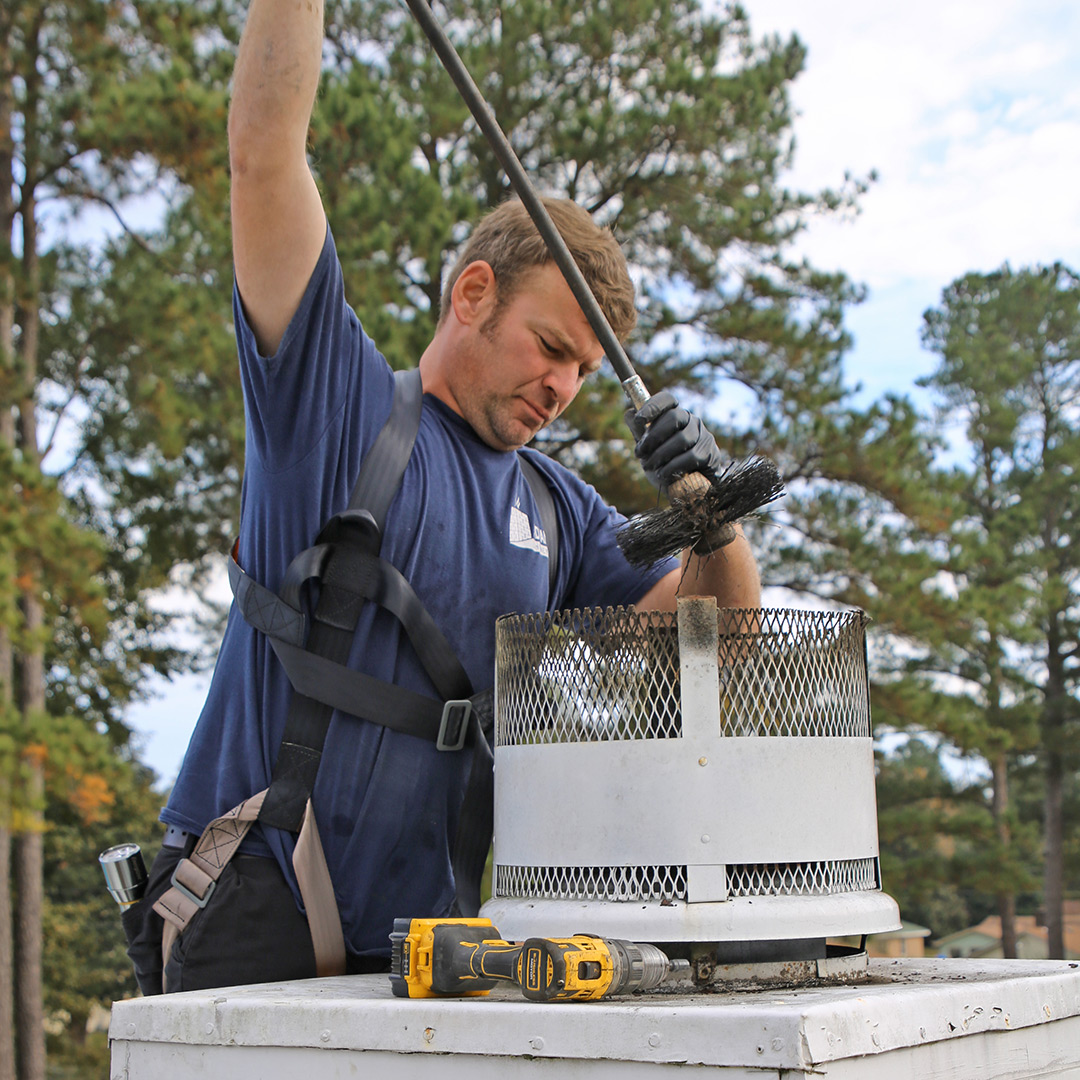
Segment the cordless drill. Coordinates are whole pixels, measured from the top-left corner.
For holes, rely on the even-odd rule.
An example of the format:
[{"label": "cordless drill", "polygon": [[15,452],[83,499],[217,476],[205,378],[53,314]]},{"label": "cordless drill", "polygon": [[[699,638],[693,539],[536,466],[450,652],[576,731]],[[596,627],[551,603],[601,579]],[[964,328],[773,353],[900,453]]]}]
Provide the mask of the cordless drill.
[{"label": "cordless drill", "polygon": [[531,938],[520,944],[502,940],[489,919],[396,919],[391,936],[391,983],[394,994],[402,997],[485,996],[500,980],[518,985],[527,999],[542,1001],[572,1000],[586,1001],[638,990],[651,990],[670,975],[689,967],[688,961],[672,961],[656,946],[583,934],[565,938]]}]

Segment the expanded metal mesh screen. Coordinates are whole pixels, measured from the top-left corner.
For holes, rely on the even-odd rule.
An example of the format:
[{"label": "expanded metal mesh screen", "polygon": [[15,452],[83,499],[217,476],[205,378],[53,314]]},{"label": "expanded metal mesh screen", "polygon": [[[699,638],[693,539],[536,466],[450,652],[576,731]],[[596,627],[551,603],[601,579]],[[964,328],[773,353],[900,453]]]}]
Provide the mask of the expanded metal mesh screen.
[{"label": "expanded metal mesh screen", "polygon": [[674,614],[636,611],[631,608],[605,608],[507,616],[498,620],[496,632],[497,745],[577,742],[678,737],[681,733],[678,636]]},{"label": "expanded metal mesh screen", "polygon": [[[682,866],[544,867],[495,865],[494,895],[500,898],[625,901],[682,900],[687,899],[687,870]],[[726,867],[728,892],[730,897],[831,895],[878,889],[877,859],[867,859],[775,864],[731,864]]]},{"label": "expanded metal mesh screen", "polygon": [[495,865],[494,895],[504,898],[536,898],[570,900],[609,900],[616,901],[685,899],[687,893],[686,868],[678,866],[540,867]]},{"label": "expanded metal mesh screen", "polygon": [[[498,746],[682,737],[677,617],[674,613],[638,612],[631,608],[606,608],[506,616],[498,621],[496,645],[496,737]],[[788,609],[726,610],[718,612],[721,734],[731,736],[870,737],[870,723],[864,635],[866,618],[860,611],[822,612]]]},{"label": "expanded metal mesh screen", "polygon": [[730,897],[770,895],[828,895],[878,889],[877,859],[860,859],[855,860],[770,864],[737,864],[727,866],[727,884]]}]

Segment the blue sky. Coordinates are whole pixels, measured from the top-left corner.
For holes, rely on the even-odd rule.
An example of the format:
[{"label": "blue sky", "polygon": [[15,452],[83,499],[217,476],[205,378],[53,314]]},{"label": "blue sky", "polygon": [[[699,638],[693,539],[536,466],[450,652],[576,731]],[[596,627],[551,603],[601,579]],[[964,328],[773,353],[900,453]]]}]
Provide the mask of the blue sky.
[{"label": "blue sky", "polygon": [[[888,390],[913,393],[915,379],[933,369],[935,359],[918,344],[922,312],[939,301],[942,289],[964,272],[1060,261],[1080,270],[1080,4],[1055,0],[906,0],[901,4],[821,0],[745,0],[755,34],[796,32],[809,49],[806,70],[794,86],[797,147],[790,185],[806,190],[841,184],[845,173],[879,175],[855,219],[814,221],[800,247],[822,269],[840,269],[869,288],[869,299],[847,317],[855,342],[847,364],[849,383],[861,383],[869,400]],[[174,777],[205,693],[206,678],[192,676],[167,687],[160,699],[131,711],[130,720],[142,736],[144,758],[167,783]]]}]

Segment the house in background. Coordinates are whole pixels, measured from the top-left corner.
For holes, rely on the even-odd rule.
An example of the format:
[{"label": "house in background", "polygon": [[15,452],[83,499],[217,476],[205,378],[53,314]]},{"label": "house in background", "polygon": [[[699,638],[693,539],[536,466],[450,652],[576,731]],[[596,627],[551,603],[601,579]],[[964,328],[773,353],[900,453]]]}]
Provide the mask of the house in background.
[{"label": "house in background", "polygon": [[[933,943],[933,950],[938,957],[1002,958],[1003,954],[1000,917],[992,914],[976,926],[967,928],[941,938]],[[1017,954],[1020,959],[1046,959],[1048,955],[1048,931],[1038,915],[1017,915],[1016,920]],[[1080,900],[1065,901],[1064,925],[1065,959],[1080,959]]]},{"label": "house in background", "polygon": [[922,957],[926,955],[925,942],[931,933],[930,929],[905,920],[899,930],[869,935],[865,939],[865,946],[860,936],[849,936],[829,939],[831,943],[855,949],[863,947],[869,957],[885,958],[912,957]]},{"label": "house in background", "polygon": [[904,920],[899,930],[871,935],[867,938],[866,950],[869,957],[925,957],[925,942],[932,932],[929,928]]}]

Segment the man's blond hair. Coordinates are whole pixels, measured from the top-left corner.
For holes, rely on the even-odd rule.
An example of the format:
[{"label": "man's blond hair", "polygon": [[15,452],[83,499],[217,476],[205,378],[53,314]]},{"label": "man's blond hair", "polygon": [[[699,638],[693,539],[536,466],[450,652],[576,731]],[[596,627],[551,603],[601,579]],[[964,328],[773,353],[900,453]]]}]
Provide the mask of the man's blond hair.
[{"label": "man's blond hair", "polygon": [[[554,261],[522,202],[513,198],[490,212],[478,223],[450,272],[442,292],[439,319],[440,324],[448,317],[452,289],[461,272],[473,262],[486,261],[494,271],[499,308],[510,301],[526,272]],[[617,337],[624,340],[636,323],[633,285],[628,274],[625,256],[611,231],[596,224],[586,210],[569,199],[543,198],[543,202]]]}]

